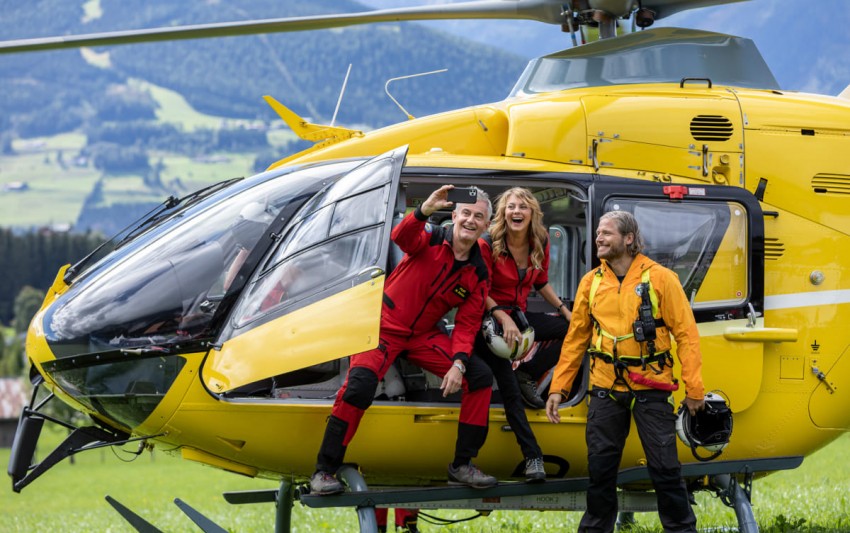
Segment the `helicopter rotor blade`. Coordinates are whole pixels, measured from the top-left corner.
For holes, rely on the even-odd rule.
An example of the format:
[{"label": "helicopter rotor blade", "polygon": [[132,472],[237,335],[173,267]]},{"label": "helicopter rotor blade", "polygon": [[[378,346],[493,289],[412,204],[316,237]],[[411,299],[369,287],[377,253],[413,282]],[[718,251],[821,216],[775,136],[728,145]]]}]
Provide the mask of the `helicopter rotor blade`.
[{"label": "helicopter rotor blade", "polygon": [[[376,10],[365,12],[229,22],[59,36],[0,41],[0,54],[112,45],[220,37],[317,30],[384,22],[454,19],[522,19],[560,25],[565,24],[569,13],[579,6],[605,12],[615,17],[627,17],[637,4],[636,0],[589,0],[587,4],[579,0],[483,0],[445,4]],[[644,0],[641,6],[654,10],[656,18],[694,7],[736,2],[745,0]]]},{"label": "helicopter rotor blade", "polygon": [[547,0],[491,0],[451,4],[378,10],[366,12],[205,24],[63,36],[25,39],[0,42],[0,54],[97,46],[191,39],[327,29],[363,24],[420,20],[459,19],[467,18],[524,19],[560,24],[563,19],[561,1]]}]

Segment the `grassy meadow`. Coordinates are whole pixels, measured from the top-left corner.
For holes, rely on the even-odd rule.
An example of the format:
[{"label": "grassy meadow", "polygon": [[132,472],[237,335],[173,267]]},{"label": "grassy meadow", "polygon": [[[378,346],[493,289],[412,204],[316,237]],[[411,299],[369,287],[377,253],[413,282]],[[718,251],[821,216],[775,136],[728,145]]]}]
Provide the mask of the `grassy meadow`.
[{"label": "grassy meadow", "polygon": [[[270,504],[231,506],[220,495],[228,491],[276,488],[276,482],[247,478],[199,465],[160,451],[136,457],[124,452],[102,449],[77,454],[74,465],[65,460],[18,494],[12,493],[9,482],[0,488],[0,532],[134,532],[103,498],[108,494],[162,530],[171,532],[198,531],[194,524],[171,502],[178,497],[228,530],[234,532],[265,532],[274,530],[274,506]],[[755,515],[765,533],[850,532],[850,434],[846,434],[828,446],[808,457],[800,468],[771,475],[754,483],[753,503]],[[422,531],[479,532],[574,531],[581,515],[575,512],[518,512],[496,511],[485,517],[448,526],[438,526],[420,521]],[[293,532],[339,532],[358,531],[356,513],[352,510],[313,510],[296,503],[293,510]],[[733,510],[724,506],[710,494],[699,492],[695,509],[701,531],[735,531],[736,521]],[[660,532],[661,528],[654,513],[636,514],[636,533]],[[440,511],[426,511],[442,518],[461,518],[473,515],[473,511]],[[9,449],[2,449],[0,459],[8,464]]]}]

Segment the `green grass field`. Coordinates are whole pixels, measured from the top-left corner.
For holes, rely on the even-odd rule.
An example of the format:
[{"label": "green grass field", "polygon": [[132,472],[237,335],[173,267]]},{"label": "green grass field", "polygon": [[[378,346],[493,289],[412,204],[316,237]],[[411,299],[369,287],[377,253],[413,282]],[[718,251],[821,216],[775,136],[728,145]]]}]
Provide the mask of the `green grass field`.
[{"label": "green grass field", "polygon": [[[134,532],[103,499],[108,494],[144,517],[163,531],[199,531],[172,503],[177,496],[231,532],[249,532],[274,531],[274,508],[272,504],[229,506],[220,495],[227,491],[275,488],[276,482],[250,479],[192,463],[162,452],[146,453],[129,462],[131,456],[107,449],[84,452],[75,457],[75,464],[65,461],[49,471],[19,494],[14,494],[8,484],[0,488],[0,508],[3,512],[0,528],[1,532]],[[850,488],[850,435],[845,435],[806,459],[799,469],[775,474],[754,483],[753,510],[764,532],[850,532],[850,508],[847,501]],[[480,532],[575,531],[580,515],[575,512],[493,512],[489,516],[445,527],[422,523],[422,531]],[[303,532],[314,531],[341,532],[358,531],[356,513],[352,510],[313,510],[296,503],[293,512],[293,531]],[[737,523],[733,511],[708,494],[699,492],[695,509],[701,531],[733,531]],[[655,514],[637,514],[636,532],[660,532],[661,528]],[[432,511],[442,518],[461,518],[472,515],[474,511]],[[0,459],[8,464],[9,449],[2,449]]]}]

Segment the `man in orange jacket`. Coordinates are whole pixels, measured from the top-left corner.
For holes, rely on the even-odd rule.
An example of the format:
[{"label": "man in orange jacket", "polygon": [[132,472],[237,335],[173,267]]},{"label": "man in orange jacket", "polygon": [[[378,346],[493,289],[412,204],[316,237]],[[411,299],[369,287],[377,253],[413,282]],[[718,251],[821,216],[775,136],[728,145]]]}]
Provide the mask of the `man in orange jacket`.
[{"label": "man in orange jacket", "polygon": [[683,403],[692,415],[704,408],[704,390],[701,377],[701,357],[698,332],[692,311],[676,274],[641,254],[643,244],[635,216],[625,211],[613,211],[602,215],[596,234],[597,255],[603,264],[584,276],[577,290],[571,324],[555,369],[546,406],[547,417],[554,423],[560,422],[559,405],[567,396],[586,352],[590,355],[592,389],[587,417],[586,436],[590,482],[587,494],[587,509],[579,525],[579,532],[613,532],[617,514],[616,480],[632,414],[646,455],[649,473],[656,493],[660,520],[666,532],[696,532],[696,520],[681,473],[675,442],[675,421],[671,393],[679,387],[672,374],[671,333],[675,337],[686,393]]}]

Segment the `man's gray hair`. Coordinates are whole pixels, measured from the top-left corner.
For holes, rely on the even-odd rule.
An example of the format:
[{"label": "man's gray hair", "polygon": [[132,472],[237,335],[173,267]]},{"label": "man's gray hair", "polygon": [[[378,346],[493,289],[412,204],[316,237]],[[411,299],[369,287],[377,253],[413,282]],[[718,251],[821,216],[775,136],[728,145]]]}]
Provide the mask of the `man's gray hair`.
[{"label": "man's gray hair", "polygon": [[600,222],[604,220],[609,220],[613,221],[619,233],[625,237],[630,233],[634,234],[634,239],[632,243],[627,246],[627,253],[633,258],[644,249],[644,243],[639,228],[637,220],[632,213],[625,211],[618,210],[607,212],[600,217]]},{"label": "man's gray hair", "polygon": [[[485,200],[487,204],[487,218],[489,221],[492,217],[493,211],[492,203],[487,192],[476,186],[472,188],[475,189],[477,194],[477,201]],[[456,203],[454,209],[457,212],[461,204],[462,203]]]}]

